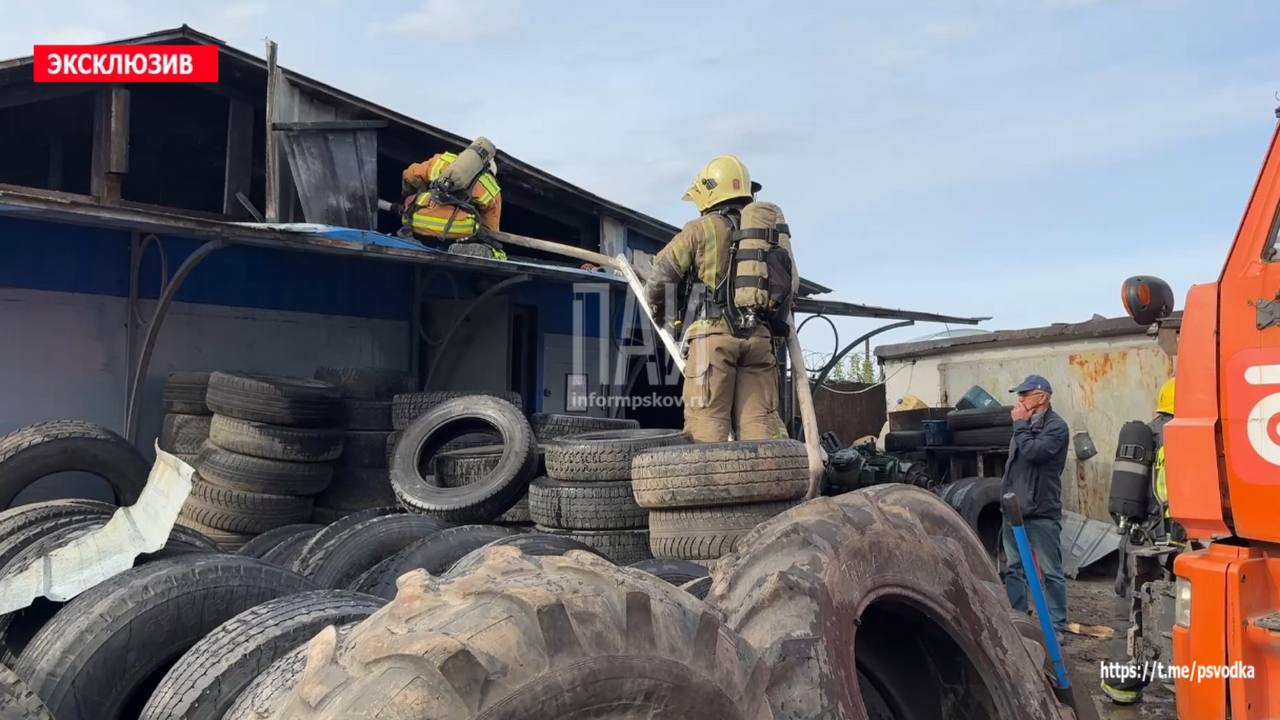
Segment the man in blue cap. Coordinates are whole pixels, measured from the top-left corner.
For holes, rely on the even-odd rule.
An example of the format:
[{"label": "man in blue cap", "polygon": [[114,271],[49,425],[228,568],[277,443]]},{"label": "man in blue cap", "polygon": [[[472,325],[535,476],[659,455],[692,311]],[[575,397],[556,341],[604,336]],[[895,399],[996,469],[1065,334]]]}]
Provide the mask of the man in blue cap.
[{"label": "man in blue cap", "polygon": [[[1047,603],[1054,627],[1060,635],[1065,629],[1067,597],[1061,546],[1061,478],[1068,448],[1069,432],[1067,424],[1051,407],[1052,386],[1043,376],[1033,374],[1009,391],[1018,394],[1011,413],[1013,430],[1009,457],[1003,478],[1002,493],[1014,493],[1018,499],[1030,545],[1044,580]],[[1008,570],[1005,579],[1006,590],[1013,608],[1023,612],[1028,611],[1028,593],[1025,574],[1010,527],[1006,524],[1001,531]]]}]

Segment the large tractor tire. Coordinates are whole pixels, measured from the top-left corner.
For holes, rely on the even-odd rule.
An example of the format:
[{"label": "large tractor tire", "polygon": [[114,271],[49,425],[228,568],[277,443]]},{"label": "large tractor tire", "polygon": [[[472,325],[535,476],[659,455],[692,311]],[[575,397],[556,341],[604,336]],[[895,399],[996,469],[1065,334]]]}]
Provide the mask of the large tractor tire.
[{"label": "large tractor tire", "polygon": [[402,576],[395,601],[362,623],[341,643],[332,627],[324,630],[309,644],[307,666],[297,687],[275,717],[299,720],[376,716],[385,720],[471,720],[526,720],[530,718],[663,718],[667,720],[756,720],[762,717],[765,678],[754,673],[754,652],[694,598],[640,570],[615,568],[597,557],[579,551],[563,556],[530,557],[509,546],[486,549],[482,563],[463,576],[434,579],[421,569]]},{"label": "large tractor tire", "polygon": [[1064,712],[1009,616],[1008,600],[994,591],[995,573],[974,533],[932,493],[909,486],[885,486],[807,502],[765,523],[744,538],[742,549],[719,562],[706,602],[724,613],[728,625],[758,649],[772,669],[768,695],[775,717],[800,718],[835,717],[856,719],[1013,718],[1032,720],[1060,719]]},{"label": "large tractor tire", "polygon": [[52,716],[39,698],[24,681],[6,667],[0,665],[0,720],[54,720]]}]

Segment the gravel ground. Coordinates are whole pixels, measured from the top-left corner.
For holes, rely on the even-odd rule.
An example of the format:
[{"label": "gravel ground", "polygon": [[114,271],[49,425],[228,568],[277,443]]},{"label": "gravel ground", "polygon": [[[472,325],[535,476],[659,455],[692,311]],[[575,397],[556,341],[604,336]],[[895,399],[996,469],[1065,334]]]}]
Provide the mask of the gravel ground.
[{"label": "gravel ground", "polygon": [[[1088,684],[1100,716],[1105,720],[1172,720],[1176,718],[1173,693],[1155,682],[1145,690],[1143,703],[1125,706],[1114,704],[1102,694],[1100,688],[1100,663],[1112,657],[1112,647],[1124,648],[1121,641],[1068,634],[1064,641],[1064,650],[1078,682]],[[1112,588],[1112,576],[1099,576],[1068,581],[1068,619],[1082,624],[1108,626],[1116,630],[1117,637],[1124,637],[1128,622],[1127,613],[1122,607]]]}]

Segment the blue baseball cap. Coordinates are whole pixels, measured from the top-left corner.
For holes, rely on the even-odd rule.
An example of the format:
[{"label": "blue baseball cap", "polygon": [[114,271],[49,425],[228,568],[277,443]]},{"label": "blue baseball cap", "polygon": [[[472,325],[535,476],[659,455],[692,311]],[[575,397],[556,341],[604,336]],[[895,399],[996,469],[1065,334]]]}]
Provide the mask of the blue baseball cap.
[{"label": "blue baseball cap", "polygon": [[1014,393],[1020,393],[1037,390],[1052,394],[1052,387],[1048,380],[1042,376],[1036,374],[1028,375],[1022,383],[1010,389],[1009,392]]}]

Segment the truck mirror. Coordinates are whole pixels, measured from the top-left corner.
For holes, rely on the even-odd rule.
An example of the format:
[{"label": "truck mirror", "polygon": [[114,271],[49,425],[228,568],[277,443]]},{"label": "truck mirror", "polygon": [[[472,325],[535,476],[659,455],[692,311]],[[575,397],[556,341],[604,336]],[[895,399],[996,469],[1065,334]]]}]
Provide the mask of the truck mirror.
[{"label": "truck mirror", "polygon": [[1147,326],[1171,314],[1174,306],[1174,298],[1172,290],[1166,282],[1159,278],[1147,276],[1134,276],[1125,280],[1122,286],[1122,301],[1127,314],[1140,325]]}]

